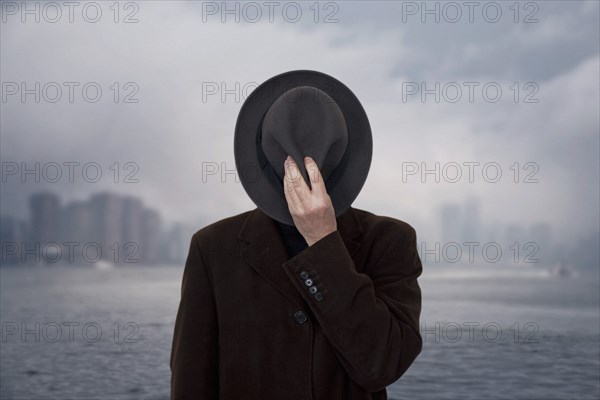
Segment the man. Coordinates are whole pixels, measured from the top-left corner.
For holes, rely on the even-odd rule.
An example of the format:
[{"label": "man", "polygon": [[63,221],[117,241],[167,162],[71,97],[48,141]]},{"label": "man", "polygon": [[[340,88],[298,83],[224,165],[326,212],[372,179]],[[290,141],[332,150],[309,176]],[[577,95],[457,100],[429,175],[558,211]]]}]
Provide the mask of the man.
[{"label": "man", "polygon": [[[237,169],[245,189],[258,208],[213,223],[193,234],[185,267],[171,353],[172,399],[247,399],[274,400],[387,399],[386,387],[403,375],[422,350],[422,341],[419,331],[421,292],[417,280],[423,270],[416,248],[416,232],[410,225],[397,219],[377,215],[350,206],[366,179],[372,152],[371,131],[362,106],[348,88],[330,76],[314,71],[292,71],[272,78],[256,89],[244,104],[238,118],[234,143]],[[260,171],[259,175],[249,173],[248,165]]]}]

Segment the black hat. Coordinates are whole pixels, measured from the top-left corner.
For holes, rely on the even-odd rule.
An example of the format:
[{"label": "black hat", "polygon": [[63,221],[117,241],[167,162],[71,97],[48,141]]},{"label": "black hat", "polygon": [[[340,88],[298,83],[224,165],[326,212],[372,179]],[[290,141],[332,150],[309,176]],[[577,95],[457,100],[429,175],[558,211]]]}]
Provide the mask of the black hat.
[{"label": "black hat", "polygon": [[361,190],[368,174],[372,157],[372,134],[367,116],[359,101],[349,88],[335,78],[320,72],[307,70],[298,70],[284,73],[271,78],[259,86],[248,96],[240,110],[235,129],[234,142],[234,152],[236,168],[244,189],[259,209],[272,218],[288,225],[294,225],[285,197],[283,184],[284,162],[288,154],[294,159],[309,187],[310,181],[303,161],[305,156],[313,157],[322,174],[327,191],[332,200],[336,218],[348,209]]}]

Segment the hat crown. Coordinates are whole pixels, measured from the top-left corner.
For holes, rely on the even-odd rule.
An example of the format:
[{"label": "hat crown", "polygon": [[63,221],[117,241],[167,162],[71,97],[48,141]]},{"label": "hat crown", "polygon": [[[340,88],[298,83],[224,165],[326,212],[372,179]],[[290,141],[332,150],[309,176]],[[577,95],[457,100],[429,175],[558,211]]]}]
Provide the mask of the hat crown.
[{"label": "hat crown", "polygon": [[296,161],[308,186],[311,187],[309,178],[303,162],[305,156],[309,156],[315,160],[325,183],[339,164],[345,153],[348,145],[348,133],[344,115],[337,103],[325,92],[315,87],[309,86],[298,86],[283,93],[271,106],[267,112],[262,124],[261,148],[281,182],[285,171],[283,165],[288,154]]},{"label": "hat crown", "polygon": [[[244,189],[254,203],[271,218],[288,225],[295,226],[285,194],[283,162],[289,153],[294,158],[309,187],[312,187],[302,157],[309,156],[316,160],[323,177],[337,217],[348,209],[361,190],[369,172],[373,147],[371,128],[365,111],[355,94],[345,85],[335,78],[322,72],[309,70],[294,70],[279,74],[268,79],[257,87],[244,102],[240,110],[235,127],[234,146],[236,169]],[[318,106],[311,111],[313,105]]]}]

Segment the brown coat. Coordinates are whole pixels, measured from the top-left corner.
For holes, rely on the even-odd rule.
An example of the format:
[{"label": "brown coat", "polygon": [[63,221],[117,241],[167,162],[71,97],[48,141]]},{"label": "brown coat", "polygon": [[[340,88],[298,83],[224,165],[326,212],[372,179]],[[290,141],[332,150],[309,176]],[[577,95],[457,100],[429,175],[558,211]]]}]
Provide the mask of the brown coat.
[{"label": "brown coat", "polygon": [[330,400],[387,399],[386,387],[401,377],[422,350],[422,341],[419,331],[421,292],[417,280],[423,270],[417,250],[415,230],[406,222],[351,208],[337,218],[338,229],[289,260],[275,221],[257,208],[216,222],[196,232],[192,238],[183,276],[181,298],[175,324],[170,364],[172,399],[271,400]]}]

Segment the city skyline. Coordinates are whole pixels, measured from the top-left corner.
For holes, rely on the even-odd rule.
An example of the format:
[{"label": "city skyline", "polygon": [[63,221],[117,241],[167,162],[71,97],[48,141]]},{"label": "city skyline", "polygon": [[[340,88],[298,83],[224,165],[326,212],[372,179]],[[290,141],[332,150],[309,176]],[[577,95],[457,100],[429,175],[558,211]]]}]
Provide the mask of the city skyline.
[{"label": "city skyline", "polygon": [[[137,264],[146,265],[165,264],[184,265],[192,233],[215,221],[198,218],[197,223],[165,222],[160,211],[145,204],[141,197],[107,191],[94,192],[85,200],[73,199],[64,201],[56,192],[44,190],[34,193],[29,198],[30,219],[24,220],[2,213],[0,222],[2,249],[1,264],[70,263],[83,265],[100,261],[118,264]],[[598,265],[598,251],[592,244],[600,236],[598,232],[591,232],[586,241],[576,241],[576,247],[561,241],[549,223],[519,224],[512,223],[504,225],[486,223],[481,216],[481,201],[475,196],[470,196],[463,203],[443,202],[436,211],[439,223],[436,230],[417,229],[418,251],[425,265],[444,265],[487,264],[492,265],[519,264],[548,268],[560,264],[587,269]]]},{"label": "city skyline", "polygon": [[17,219],[3,214],[1,218],[2,244],[2,264],[56,263],[83,264],[102,261],[117,264],[132,264],[153,265],[161,263],[172,264],[180,264],[185,260],[193,228],[182,223],[164,224],[160,212],[153,208],[146,206],[141,198],[130,195],[122,195],[107,191],[103,191],[92,194],[87,200],[70,200],[63,205],[60,197],[57,193],[49,191],[39,191],[29,197],[30,216],[28,220]]}]

